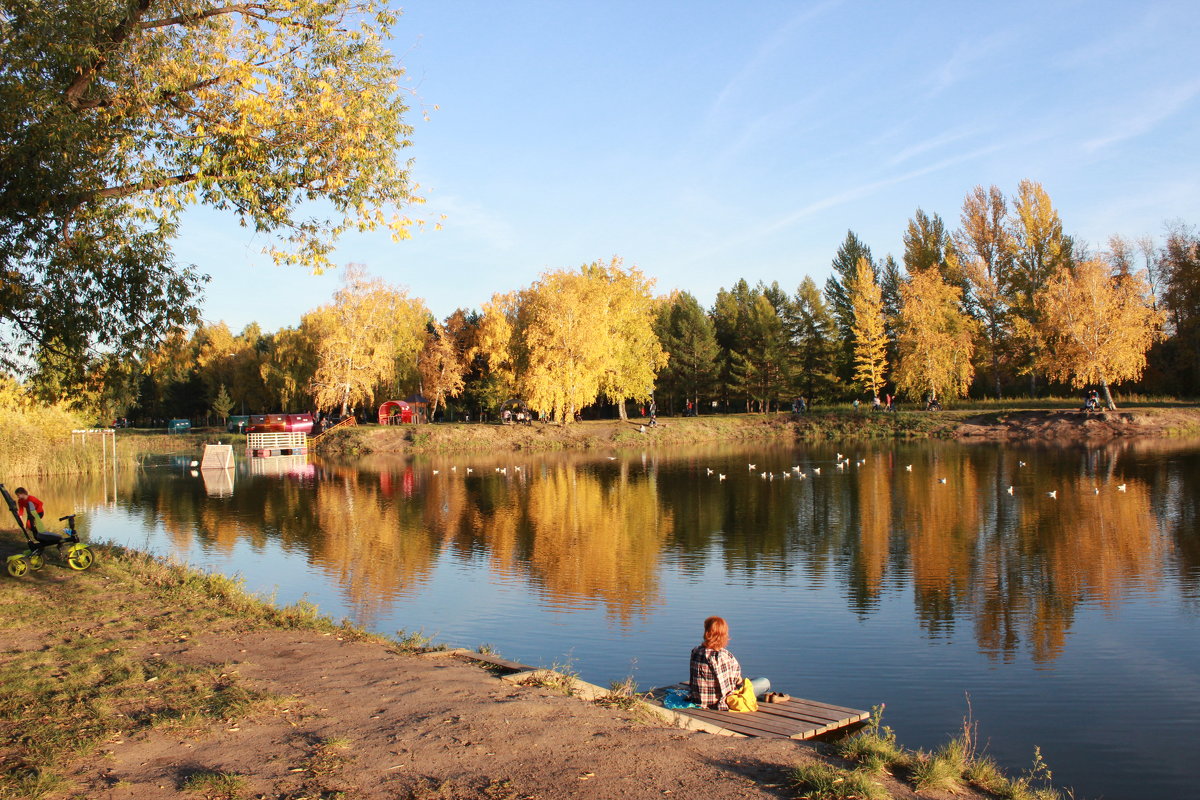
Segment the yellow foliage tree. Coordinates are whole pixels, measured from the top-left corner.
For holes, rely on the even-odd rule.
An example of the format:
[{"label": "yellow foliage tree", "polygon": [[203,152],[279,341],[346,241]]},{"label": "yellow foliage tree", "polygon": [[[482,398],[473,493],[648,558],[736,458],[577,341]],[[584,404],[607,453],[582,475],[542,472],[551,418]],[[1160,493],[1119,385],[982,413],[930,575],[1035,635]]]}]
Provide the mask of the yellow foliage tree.
[{"label": "yellow foliage tree", "polygon": [[621,260],[614,257],[607,265],[597,262],[585,267],[584,272],[591,282],[597,283],[604,300],[604,313],[609,341],[608,362],[601,379],[600,392],[617,404],[620,418],[625,419],[625,401],[643,402],[651,400],[657,372],[666,365],[668,358],[653,327],[658,307],[652,293],[653,281],[636,268],[622,269]]},{"label": "yellow foliage tree", "polygon": [[310,384],[314,400],[319,410],[330,410],[338,406],[344,415],[353,406],[373,400],[378,389],[395,390],[398,373],[408,365],[415,365],[416,356],[423,342],[424,330],[429,313],[422,300],[408,297],[406,291],[388,285],[378,278],[369,278],[363,269],[352,265],[347,270],[344,288],[335,293],[334,302],[306,314],[301,324],[310,331],[317,343],[317,367]]},{"label": "yellow foliage tree", "polygon": [[1043,367],[1052,378],[1069,381],[1078,388],[1097,383],[1102,386],[1108,408],[1115,408],[1109,384],[1140,378],[1146,366],[1146,350],[1161,336],[1164,314],[1153,309],[1148,284],[1141,273],[1114,275],[1103,261],[1092,259],[1068,268],[1060,268],[1052,277],[1038,299],[1042,335],[1047,347]]},{"label": "yellow foliage tree", "polygon": [[851,301],[854,317],[853,331],[854,337],[854,380],[861,383],[876,399],[885,379],[887,339],[882,301],[882,292],[870,264],[866,258],[858,258],[854,283],[851,289]]},{"label": "yellow foliage tree", "polygon": [[978,322],[961,311],[961,289],[947,284],[935,270],[926,270],[912,275],[900,288],[902,304],[898,322],[898,340],[899,362],[894,376],[898,390],[916,398],[928,395],[930,399],[964,396],[974,375],[973,359]]},{"label": "yellow foliage tree", "polygon": [[418,368],[420,373],[422,392],[430,400],[430,418],[440,407],[445,407],[447,397],[459,397],[464,387],[465,359],[457,343],[442,324],[435,320],[431,324],[423,347],[418,357]]},{"label": "yellow foliage tree", "polygon": [[520,293],[518,316],[522,354],[517,375],[519,390],[532,408],[548,413],[559,422],[571,422],[577,411],[594,402],[600,391],[601,380],[608,363],[605,317],[606,299],[598,290],[598,284],[581,271],[560,270],[546,273],[531,287]]}]

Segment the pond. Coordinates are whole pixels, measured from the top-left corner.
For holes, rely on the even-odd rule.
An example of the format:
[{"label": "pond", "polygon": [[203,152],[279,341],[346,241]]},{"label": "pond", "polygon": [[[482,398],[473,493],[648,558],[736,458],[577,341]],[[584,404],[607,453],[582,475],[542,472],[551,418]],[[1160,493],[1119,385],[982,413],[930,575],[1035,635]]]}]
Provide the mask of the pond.
[{"label": "pond", "polygon": [[705,616],[718,613],[731,621],[732,648],[749,674],[770,676],[776,688],[801,696],[864,709],[886,702],[885,718],[906,746],[934,748],[958,731],[969,713],[988,752],[1013,774],[1028,768],[1039,745],[1059,784],[1073,787],[1081,798],[1187,797],[1200,779],[1193,743],[1200,711],[1200,441],[1155,440],[1096,447],[1039,448],[940,442],[698,448],[665,452],[464,455],[411,459],[370,459],[351,465],[305,462],[304,458],[238,460],[237,472],[194,474],[185,460],[84,480],[42,481],[36,490],[54,514],[78,509],[85,534],[244,577],[248,587],[284,603],[305,599],[380,632],[420,631],[452,646],[492,645],[507,658],[540,666],[567,665],[601,686],[631,675],[643,689],[684,679]]}]

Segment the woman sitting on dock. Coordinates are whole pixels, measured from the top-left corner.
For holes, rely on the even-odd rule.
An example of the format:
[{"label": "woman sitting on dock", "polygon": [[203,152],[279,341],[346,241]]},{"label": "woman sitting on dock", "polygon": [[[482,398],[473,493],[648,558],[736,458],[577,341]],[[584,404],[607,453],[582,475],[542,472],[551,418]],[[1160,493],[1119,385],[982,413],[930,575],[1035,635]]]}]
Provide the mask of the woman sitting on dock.
[{"label": "woman sitting on dock", "polygon": [[[703,642],[691,651],[690,674],[691,700],[702,708],[725,711],[730,710],[729,696],[742,690],[745,683],[737,660],[726,647],[729,641],[729,628],[725,618],[714,616],[705,620]],[[767,678],[758,678],[750,681],[755,697],[763,697],[771,689]]]}]

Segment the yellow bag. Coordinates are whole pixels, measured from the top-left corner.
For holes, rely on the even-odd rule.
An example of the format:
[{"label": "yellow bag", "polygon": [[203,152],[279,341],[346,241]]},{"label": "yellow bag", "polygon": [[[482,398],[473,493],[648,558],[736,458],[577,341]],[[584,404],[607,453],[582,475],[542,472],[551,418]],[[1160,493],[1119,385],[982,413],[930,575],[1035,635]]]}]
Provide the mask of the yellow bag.
[{"label": "yellow bag", "polygon": [[758,711],[758,703],[750,679],[744,679],[742,687],[734,692],[730,692],[726,698],[726,702],[731,712],[738,712],[745,713]]}]

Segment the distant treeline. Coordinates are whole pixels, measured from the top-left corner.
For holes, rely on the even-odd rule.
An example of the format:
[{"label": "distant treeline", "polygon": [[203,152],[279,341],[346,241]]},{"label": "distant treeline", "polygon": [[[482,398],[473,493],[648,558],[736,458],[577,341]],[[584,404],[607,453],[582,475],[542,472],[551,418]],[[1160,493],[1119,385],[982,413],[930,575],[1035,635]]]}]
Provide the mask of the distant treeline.
[{"label": "distant treeline", "polygon": [[786,407],[798,396],[817,403],[896,394],[913,401],[962,397],[1017,397],[1116,384],[1142,394],[1192,396],[1200,386],[1200,234],[1181,221],[1169,222],[1163,236],[1130,240],[1116,234],[1097,252],[1066,233],[1048,195],[1037,182],[1022,181],[1011,198],[996,187],[973,189],[964,200],[957,229],[919,208],[907,225],[901,259],[875,254],[852,230],[835,253],[824,287],[804,275],[795,290],[742,280],[720,291],[708,309],[686,291],[654,296],[653,281],[616,259],[547,273],[526,289],[495,296],[480,310],[459,309],[439,322],[422,301],[353,267],[331,303],[304,314],[298,326],[265,333],[255,324],[234,335],[223,323],[170,332],[158,348],[135,359],[98,358],[83,366],[44,350],[26,390],[39,402],[70,401],[99,415],[147,419],[310,409],[346,411],[421,392],[433,406],[480,418],[512,399],[554,418],[569,420],[581,412],[657,401],[661,413],[700,409],[767,410]]}]

